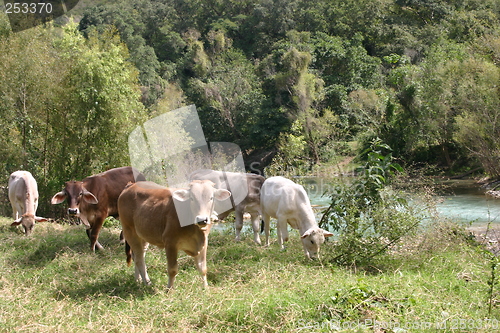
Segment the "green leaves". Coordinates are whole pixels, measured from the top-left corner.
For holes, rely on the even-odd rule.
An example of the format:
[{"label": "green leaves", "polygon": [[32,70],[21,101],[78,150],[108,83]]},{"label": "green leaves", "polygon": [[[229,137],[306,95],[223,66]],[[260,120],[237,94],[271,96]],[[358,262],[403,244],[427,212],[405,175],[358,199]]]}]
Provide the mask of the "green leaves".
[{"label": "green leaves", "polygon": [[[140,101],[136,69],[127,61],[128,51],[111,29],[100,35],[93,33],[86,40],[76,29],[76,25],[71,23],[59,30],[36,28],[14,34],[0,41],[0,86],[2,93],[0,100],[1,119],[0,144],[4,165],[3,172],[5,180],[12,171],[20,169],[30,170],[37,180],[41,198],[50,198],[66,180],[82,178],[110,168],[129,164],[127,144],[127,134],[135,124],[144,119],[145,111]],[[42,216],[51,210],[47,201],[41,199],[39,212]]]},{"label": "green leaves", "polygon": [[413,214],[412,209],[404,197],[394,191],[388,186],[396,173],[403,172],[402,167],[393,161],[389,146],[383,143],[380,139],[376,139],[361,157],[365,159],[364,164],[358,168],[356,178],[349,184],[339,184],[331,194],[332,202],[323,215],[319,223],[321,227],[332,230],[338,233],[338,239],[332,255],[331,261],[341,264],[365,264],[375,257],[387,251],[388,248],[400,240],[404,235],[411,234],[420,223],[419,219]]}]

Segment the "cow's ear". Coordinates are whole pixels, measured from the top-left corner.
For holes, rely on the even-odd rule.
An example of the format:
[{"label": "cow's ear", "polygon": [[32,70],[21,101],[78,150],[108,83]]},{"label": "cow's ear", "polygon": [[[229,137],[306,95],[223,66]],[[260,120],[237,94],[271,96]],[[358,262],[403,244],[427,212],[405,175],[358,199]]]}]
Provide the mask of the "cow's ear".
[{"label": "cow's ear", "polygon": [[43,217],[39,217],[35,216],[35,221],[38,222],[43,222],[48,221],[48,219]]},{"label": "cow's ear", "polygon": [[18,218],[18,219],[14,221],[11,225],[12,226],[17,226],[21,224],[21,219],[23,218]]},{"label": "cow's ear", "polygon": [[215,189],[214,195],[215,199],[219,201],[222,201],[227,199],[231,196],[231,192],[227,191],[229,190],[221,189],[217,189],[216,191]]},{"label": "cow's ear", "polygon": [[306,231],[301,237],[301,239],[305,238],[310,235],[311,235],[312,231],[312,229],[310,229]]},{"label": "cow's ear", "polygon": [[322,229],[324,237],[330,237],[334,236],[334,234],[325,230]]},{"label": "cow's ear", "polygon": [[51,200],[51,204],[59,204],[63,202],[66,198],[67,196],[65,192],[63,191],[56,193]]},{"label": "cow's ear", "polygon": [[183,202],[188,200],[190,196],[190,194],[188,190],[184,189],[180,189],[178,190],[177,190],[172,193],[172,197],[177,200]]},{"label": "cow's ear", "polygon": [[84,190],[82,194],[83,199],[88,203],[93,204],[97,204],[98,202],[97,198],[90,192],[86,190]]}]

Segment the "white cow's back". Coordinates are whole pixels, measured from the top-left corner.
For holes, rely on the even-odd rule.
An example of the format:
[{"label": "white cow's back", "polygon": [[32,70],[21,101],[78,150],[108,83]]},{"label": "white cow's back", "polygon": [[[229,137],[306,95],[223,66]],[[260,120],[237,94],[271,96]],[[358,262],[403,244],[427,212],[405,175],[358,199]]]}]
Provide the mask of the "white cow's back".
[{"label": "white cow's back", "polygon": [[31,173],[27,171],[17,171],[12,173],[9,179],[9,199],[14,207],[15,206],[18,210],[13,214],[18,214],[17,218],[26,213],[35,215],[38,203],[38,193],[37,184]]},{"label": "white cow's back", "polygon": [[297,229],[307,229],[316,224],[314,214],[311,207],[309,199],[305,190],[301,185],[297,184],[290,180],[280,176],[267,178],[261,189],[261,206],[263,211],[270,216],[275,218],[279,215],[288,216],[293,220],[294,217],[297,221],[305,225],[291,224],[292,228]]}]

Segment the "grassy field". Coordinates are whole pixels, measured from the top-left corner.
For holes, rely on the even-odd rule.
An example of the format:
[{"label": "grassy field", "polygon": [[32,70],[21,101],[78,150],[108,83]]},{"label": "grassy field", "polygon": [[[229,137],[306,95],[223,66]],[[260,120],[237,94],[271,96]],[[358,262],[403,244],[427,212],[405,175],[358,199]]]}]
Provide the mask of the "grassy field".
[{"label": "grassy field", "polygon": [[[490,297],[488,282],[491,278],[490,260],[487,254],[468,240],[461,231],[447,227],[438,228],[412,239],[368,267],[339,267],[328,263],[328,242],[323,248],[324,255],[321,262],[305,260],[297,234],[292,231],[290,244],[285,251],[279,251],[275,239],[269,248],[256,246],[248,233],[240,243],[234,242],[232,231],[215,231],[211,232],[208,252],[209,288],[203,291],[201,280],[190,256],[180,254],[180,269],[174,292],[166,293],[166,260],[163,251],[152,246],[145,259],[153,286],[137,285],[133,277],[133,268],[126,266],[123,247],[118,241],[119,229],[115,227],[103,228],[100,239],[106,251],[90,253],[88,240],[82,227],[52,223],[38,223],[31,238],[25,237],[20,229],[10,227],[10,219],[0,217],[0,331],[5,332],[328,332],[434,332],[491,332],[498,331],[500,318],[497,291]],[[493,309],[488,315],[489,299],[494,300]]]}]

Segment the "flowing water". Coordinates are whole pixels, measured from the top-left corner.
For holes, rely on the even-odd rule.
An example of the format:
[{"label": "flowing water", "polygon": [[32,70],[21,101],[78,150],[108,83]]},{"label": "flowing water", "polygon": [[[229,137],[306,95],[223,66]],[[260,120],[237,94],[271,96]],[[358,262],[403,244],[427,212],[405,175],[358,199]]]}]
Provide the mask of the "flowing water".
[{"label": "flowing water", "polygon": [[448,192],[437,197],[440,199],[437,205],[437,209],[440,214],[453,220],[467,224],[471,224],[475,226],[487,225],[489,222],[496,224],[500,223],[500,199],[491,196],[486,194],[487,189],[481,186],[472,180],[456,180],[444,183],[450,187]]},{"label": "flowing water", "polygon": [[[439,185],[444,189],[440,194],[436,196],[436,210],[443,216],[453,221],[461,223],[466,226],[483,227],[489,223],[500,225],[500,199],[485,194],[487,190],[472,180],[453,180],[440,182]],[[316,177],[306,177],[293,180],[303,185],[307,192],[316,215],[317,221],[321,218],[323,210],[328,207],[331,201],[329,197],[324,194],[333,191],[333,186],[327,179]],[[251,228],[247,220],[244,224],[244,231],[251,232]],[[219,227],[226,228],[230,226],[223,222]]]},{"label": "flowing water", "polygon": [[[483,226],[491,222],[500,224],[500,199],[491,196],[486,194],[487,189],[478,184],[473,180],[451,180],[438,183],[443,189],[440,194],[436,196],[436,209],[442,216],[454,221],[473,226]],[[321,210],[329,205],[330,201],[328,197],[322,194],[332,189],[330,184],[325,180],[320,178],[304,178],[302,182],[308,193],[312,204],[317,210]]]}]

